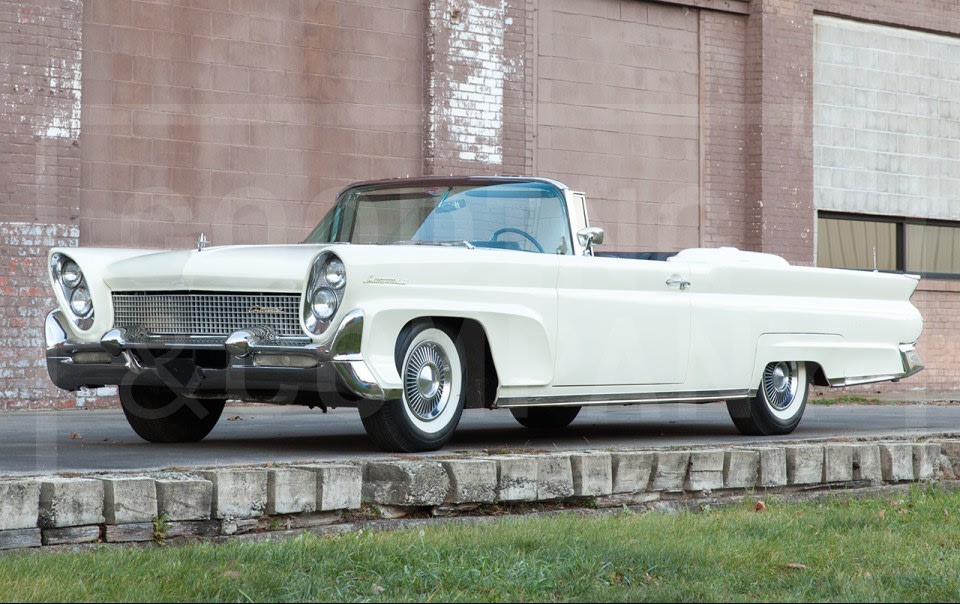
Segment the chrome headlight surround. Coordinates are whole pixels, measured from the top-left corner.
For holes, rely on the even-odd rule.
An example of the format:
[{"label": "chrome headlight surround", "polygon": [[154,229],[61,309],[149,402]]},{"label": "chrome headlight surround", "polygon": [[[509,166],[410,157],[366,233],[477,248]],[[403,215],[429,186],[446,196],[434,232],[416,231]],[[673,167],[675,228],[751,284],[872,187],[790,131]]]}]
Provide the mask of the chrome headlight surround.
[{"label": "chrome headlight surround", "polygon": [[323,252],[315,259],[311,269],[306,290],[303,297],[303,321],[309,332],[315,335],[319,335],[327,329],[339,310],[342,303],[347,280],[346,269],[341,259],[333,253]]},{"label": "chrome headlight surround", "polygon": [[59,288],[67,310],[75,325],[82,330],[90,329],[94,321],[94,312],[92,295],[85,276],[77,263],[67,255],[60,253],[56,253],[51,256],[50,263],[51,278],[55,286]]}]

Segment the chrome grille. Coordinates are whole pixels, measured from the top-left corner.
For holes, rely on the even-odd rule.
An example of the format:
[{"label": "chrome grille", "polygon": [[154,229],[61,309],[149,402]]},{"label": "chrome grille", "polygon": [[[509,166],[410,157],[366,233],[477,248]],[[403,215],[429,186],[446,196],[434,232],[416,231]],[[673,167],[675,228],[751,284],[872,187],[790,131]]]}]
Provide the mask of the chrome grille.
[{"label": "chrome grille", "polygon": [[172,336],[227,336],[240,329],[261,326],[272,329],[281,337],[301,337],[305,336],[300,325],[300,294],[225,293],[112,293],[115,317],[115,326],[128,327],[140,326],[149,335]]}]

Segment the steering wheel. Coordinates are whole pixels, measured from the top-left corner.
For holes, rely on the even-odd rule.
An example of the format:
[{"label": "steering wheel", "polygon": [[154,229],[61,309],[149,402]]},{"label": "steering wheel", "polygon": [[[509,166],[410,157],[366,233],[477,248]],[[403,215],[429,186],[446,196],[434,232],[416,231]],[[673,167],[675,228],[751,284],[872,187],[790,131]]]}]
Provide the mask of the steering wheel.
[{"label": "steering wheel", "polygon": [[500,229],[493,233],[490,240],[493,241],[498,241],[498,237],[502,234],[507,233],[513,233],[524,237],[534,245],[540,253],[545,253],[543,248],[535,238],[527,232],[517,228],[511,227],[506,227]]}]

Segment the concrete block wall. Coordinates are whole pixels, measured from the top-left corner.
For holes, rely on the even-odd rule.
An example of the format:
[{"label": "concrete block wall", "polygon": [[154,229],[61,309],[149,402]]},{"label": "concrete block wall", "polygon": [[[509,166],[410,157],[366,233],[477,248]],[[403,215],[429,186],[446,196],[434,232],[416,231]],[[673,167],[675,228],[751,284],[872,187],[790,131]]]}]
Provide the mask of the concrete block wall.
[{"label": "concrete block wall", "polygon": [[662,500],[691,499],[770,491],[783,492],[862,487],[956,478],[960,470],[960,441],[947,439],[918,442],[900,441],[774,445],[744,448],[515,454],[484,457],[461,455],[413,460],[400,458],[344,463],[319,463],[290,467],[213,469],[193,475],[145,476],[33,477],[0,479],[0,550],[96,541],[116,542],[153,541],[179,537],[210,537],[350,522],[383,514],[393,518],[425,510],[440,514],[470,511],[480,506],[543,503],[605,507],[647,504]]}]

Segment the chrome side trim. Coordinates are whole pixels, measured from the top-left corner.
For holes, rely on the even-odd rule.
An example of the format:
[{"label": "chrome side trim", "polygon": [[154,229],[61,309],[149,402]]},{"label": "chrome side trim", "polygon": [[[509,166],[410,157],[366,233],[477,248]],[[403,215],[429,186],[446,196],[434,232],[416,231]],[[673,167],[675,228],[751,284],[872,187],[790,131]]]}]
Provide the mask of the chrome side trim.
[{"label": "chrome side trim", "polygon": [[579,406],[679,402],[709,402],[736,399],[750,398],[756,395],[757,389],[735,390],[640,393],[636,393],[609,395],[566,395],[552,396],[500,398],[494,404],[494,408],[502,408],[536,406]]}]

